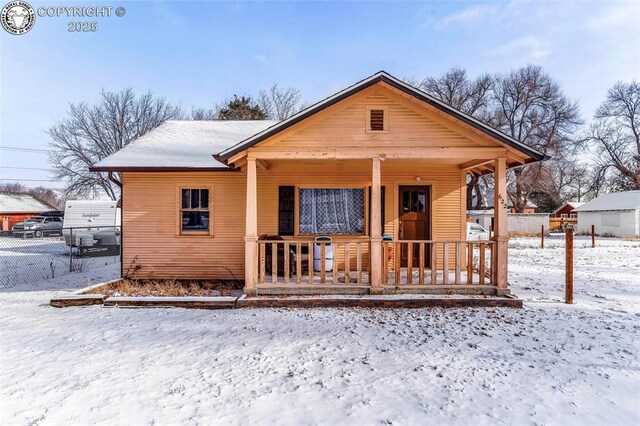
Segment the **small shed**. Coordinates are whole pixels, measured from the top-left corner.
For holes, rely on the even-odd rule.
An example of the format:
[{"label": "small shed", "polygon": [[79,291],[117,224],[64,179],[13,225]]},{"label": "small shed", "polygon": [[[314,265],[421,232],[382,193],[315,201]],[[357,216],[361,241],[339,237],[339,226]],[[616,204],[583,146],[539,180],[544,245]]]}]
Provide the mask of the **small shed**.
[{"label": "small shed", "polygon": [[572,201],[568,202],[561,206],[552,213],[553,217],[560,218],[566,218],[575,217],[578,215],[574,211],[576,208],[582,206],[585,202],[576,202]]},{"label": "small shed", "polygon": [[602,195],[587,203],[573,210],[578,213],[578,233],[590,233],[592,225],[595,226],[595,232],[599,235],[609,235],[619,237],[640,237],[640,190],[630,191],[606,194]]},{"label": "small shed", "polygon": [[0,191],[0,219],[3,232],[10,231],[14,224],[21,222],[28,218],[48,210],[55,210],[54,207],[30,194],[26,193],[16,193]]}]

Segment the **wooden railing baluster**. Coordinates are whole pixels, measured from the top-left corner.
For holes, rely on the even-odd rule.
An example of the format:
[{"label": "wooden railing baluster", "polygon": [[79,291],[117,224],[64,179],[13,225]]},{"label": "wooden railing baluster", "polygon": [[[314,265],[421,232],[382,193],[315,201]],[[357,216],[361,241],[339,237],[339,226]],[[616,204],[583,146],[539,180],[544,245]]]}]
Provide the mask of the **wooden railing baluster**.
[{"label": "wooden railing baluster", "polygon": [[278,259],[277,254],[278,248],[278,244],[274,242],[275,243],[271,243],[272,251],[272,263],[271,267],[272,271],[272,278],[271,283],[276,285],[277,281],[277,267]]},{"label": "wooden railing baluster", "polygon": [[289,283],[290,271],[290,256],[289,243],[285,241],[284,246],[283,256],[284,264],[284,281],[287,285]]},{"label": "wooden railing baluster", "polygon": [[357,258],[356,259],[357,277],[356,279],[358,284],[362,284],[362,249],[361,242],[357,242],[356,245],[356,254]]},{"label": "wooden railing baluster", "polygon": [[448,284],[449,282],[449,251],[448,249],[449,245],[447,242],[443,243],[443,284]]},{"label": "wooden railing baluster", "polygon": [[482,242],[479,245],[479,283],[480,285],[484,285],[485,281],[485,244],[486,243]]},{"label": "wooden railing baluster", "polygon": [[425,243],[421,242],[420,244],[419,242],[419,273],[418,282],[421,286],[422,285],[424,284],[425,276]]},{"label": "wooden railing baluster", "polygon": [[473,282],[473,243],[469,242],[467,245],[468,252],[467,255],[468,259],[467,260],[467,284],[472,284]]},{"label": "wooden railing baluster", "polygon": [[296,242],[296,283],[299,284],[301,283],[301,279],[302,275],[301,271],[302,267],[302,246],[300,242]]},{"label": "wooden railing baluster", "polygon": [[325,244],[320,242],[320,249],[321,247],[320,254],[321,258],[320,259],[320,281],[321,285],[326,283],[326,258],[325,260],[326,252]]},{"label": "wooden railing baluster", "polygon": [[412,284],[413,282],[413,244],[414,243],[411,242],[407,243],[407,284]]},{"label": "wooden railing baluster", "polygon": [[259,283],[263,285],[266,281],[266,245],[263,241],[259,243],[260,256],[260,260]]},{"label": "wooden railing baluster", "polygon": [[345,277],[344,280],[345,284],[349,284],[350,282],[350,243],[345,241],[344,246],[344,273]]}]

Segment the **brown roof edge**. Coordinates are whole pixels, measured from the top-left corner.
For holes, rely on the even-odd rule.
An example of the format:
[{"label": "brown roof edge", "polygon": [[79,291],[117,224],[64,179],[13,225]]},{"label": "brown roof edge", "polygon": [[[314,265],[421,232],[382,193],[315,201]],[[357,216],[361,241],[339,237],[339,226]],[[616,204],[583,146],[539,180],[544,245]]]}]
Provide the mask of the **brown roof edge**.
[{"label": "brown roof edge", "polygon": [[229,167],[198,167],[200,168],[192,167],[155,167],[133,166],[124,166],[120,167],[116,166],[112,167],[99,167],[91,166],[88,171],[95,172],[191,172],[214,171],[236,171]]}]

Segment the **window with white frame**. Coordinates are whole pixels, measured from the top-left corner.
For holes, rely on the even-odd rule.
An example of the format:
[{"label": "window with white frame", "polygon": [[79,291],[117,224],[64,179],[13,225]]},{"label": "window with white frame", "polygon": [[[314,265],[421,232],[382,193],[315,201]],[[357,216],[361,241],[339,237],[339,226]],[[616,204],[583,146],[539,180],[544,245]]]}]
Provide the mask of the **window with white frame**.
[{"label": "window with white frame", "polygon": [[181,188],[181,207],[180,211],[181,227],[181,232],[186,233],[208,233],[210,225],[209,188]]},{"label": "window with white frame", "polygon": [[300,188],[299,193],[299,234],[364,234],[365,226],[365,193],[364,188]]}]

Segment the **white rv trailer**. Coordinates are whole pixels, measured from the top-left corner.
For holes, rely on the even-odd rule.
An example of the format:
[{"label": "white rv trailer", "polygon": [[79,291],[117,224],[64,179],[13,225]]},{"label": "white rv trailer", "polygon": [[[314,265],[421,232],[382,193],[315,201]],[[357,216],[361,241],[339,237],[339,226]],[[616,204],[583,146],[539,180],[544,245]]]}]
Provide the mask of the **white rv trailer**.
[{"label": "white rv trailer", "polygon": [[65,205],[65,212],[63,226],[63,234],[67,245],[78,248],[83,255],[92,253],[106,255],[119,250],[120,238],[121,215],[116,201],[108,201],[68,200]]}]

